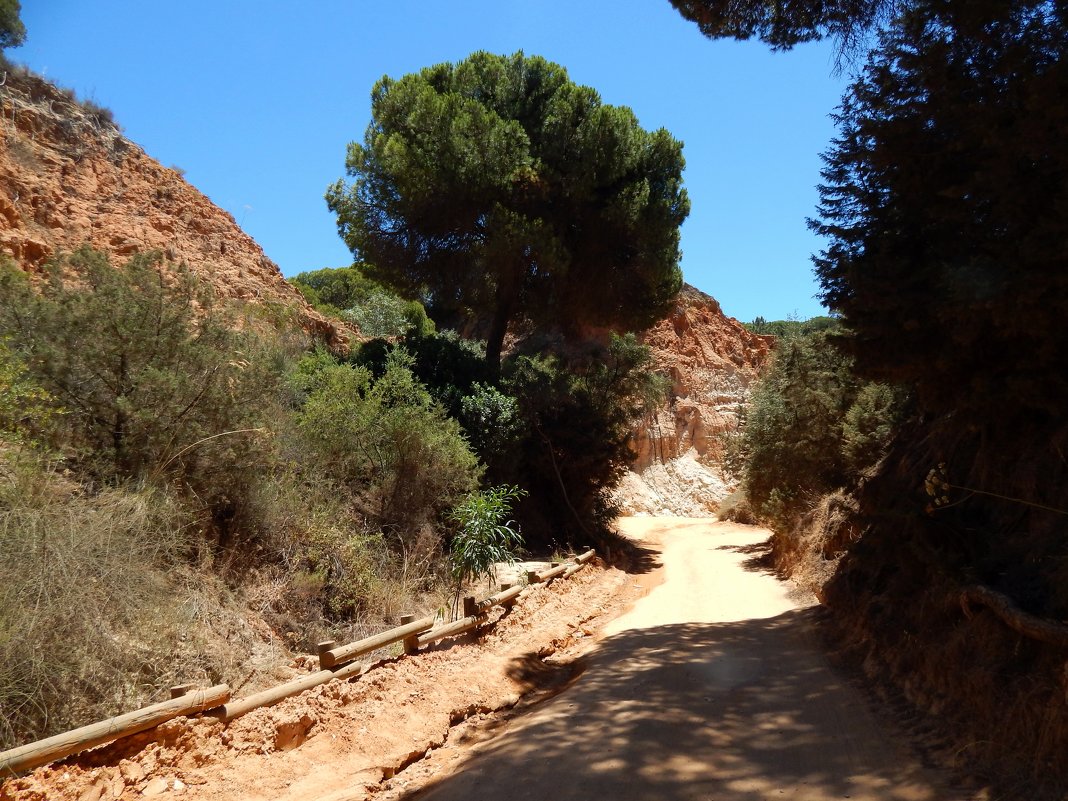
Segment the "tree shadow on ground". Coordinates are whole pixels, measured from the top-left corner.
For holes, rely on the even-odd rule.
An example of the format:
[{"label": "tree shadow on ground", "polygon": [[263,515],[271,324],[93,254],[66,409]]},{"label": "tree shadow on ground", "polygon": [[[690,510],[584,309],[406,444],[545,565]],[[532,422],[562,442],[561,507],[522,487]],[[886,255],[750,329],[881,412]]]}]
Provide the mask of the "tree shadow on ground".
[{"label": "tree shadow on ground", "polygon": [[[427,790],[405,797],[430,800],[482,798],[624,799],[630,801],[681,799],[736,801],[787,797],[796,801],[845,798],[886,801],[930,801],[945,797],[882,735],[860,695],[830,667],[814,643],[814,610],[803,608],[771,618],[727,623],[690,623],[627,631],[603,640],[587,658],[588,667],[568,690],[515,721],[508,732],[469,758],[458,772]],[[516,677],[527,682],[540,678],[528,655],[515,663]]]},{"label": "tree shadow on ground", "polygon": [[741,563],[741,567],[750,572],[766,574],[781,578],[775,566],[774,559],[772,538],[770,537],[762,542],[743,545],[727,545],[719,546],[717,550],[726,550],[751,556]]},{"label": "tree shadow on ground", "polygon": [[660,568],[662,564],[659,558],[660,552],[640,544],[621,535],[618,535],[609,542],[599,547],[600,555],[606,563],[631,575],[638,575],[651,573]]}]

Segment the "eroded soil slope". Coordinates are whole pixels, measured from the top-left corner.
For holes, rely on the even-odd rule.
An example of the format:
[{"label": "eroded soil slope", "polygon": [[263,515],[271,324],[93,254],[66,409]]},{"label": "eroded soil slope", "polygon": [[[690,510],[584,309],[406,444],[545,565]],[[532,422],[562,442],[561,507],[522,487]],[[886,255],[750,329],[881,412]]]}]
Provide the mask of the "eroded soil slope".
[{"label": "eroded soil slope", "polygon": [[210,718],[176,720],[148,732],[7,782],[0,791],[0,799],[93,801],[175,795],[198,799],[309,799],[340,793],[362,798],[391,786],[405,787],[404,768],[416,761],[433,766],[433,754],[459,730],[492,720],[494,713],[554,692],[572,680],[582,667],[575,659],[597,628],[620,611],[638,591],[633,576],[597,563],[567,579],[534,587],[480,639],[446,641],[429,652],[386,660],[355,680],[331,683],[271,707],[255,711],[225,727]]},{"label": "eroded soil slope", "polygon": [[0,92],[0,253],[33,275],[49,258],[88,244],[112,256],[117,264],[136,252],[159,250],[170,265],[185,263],[218,297],[262,306],[273,304],[294,314],[305,329],[333,342],[344,333],[306,303],[258,244],[239,227],[233,217],[184,180],[178,170],[161,166],[102,116],[73,101],[71,95],[32,75],[9,72]]}]

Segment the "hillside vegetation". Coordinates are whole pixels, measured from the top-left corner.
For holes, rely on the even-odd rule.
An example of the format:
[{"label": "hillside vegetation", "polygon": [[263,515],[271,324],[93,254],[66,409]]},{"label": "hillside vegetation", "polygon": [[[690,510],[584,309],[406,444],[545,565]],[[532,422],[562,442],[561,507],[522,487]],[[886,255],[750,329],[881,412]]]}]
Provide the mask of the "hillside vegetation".
[{"label": "hillside vegetation", "polygon": [[755,512],[776,526],[778,551],[791,563],[807,553],[807,569],[833,613],[841,647],[914,705],[941,718],[957,743],[951,753],[994,782],[1002,797],[1061,798],[1068,783],[1068,708],[1064,706],[1068,603],[1065,387],[1068,166],[1064,142],[1068,134],[1068,6],[1062,2],[961,3],[801,3],[789,8],[757,2],[734,7],[715,0],[674,4],[711,36],[757,36],[778,48],[829,35],[855,45],[869,34],[872,48],[835,116],[840,133],[827,153],[815,228],[829,243],[815,261],[825,300],[842,325],[820,333],[783,329],[772,372],[757,395],[742,443],[746,486]]},{"label": "hillside vegetation", "polygon": [[[12,180],[29,200],[52,191],[54,172],[73,177],[87,169],[123,185],[106,218],[108,230],[122,229],[118,200],[134,195],[150,205],[152,233],[173,237],[194,256],[191,268],[176,246],[154,251],[111,234],[106,249],[87,244],[68,250],[70,236],[12,206],[0,273],[0,538],[0,749],[155,701],[164,687],[183,681],[228,682],[238,690],[273,681],[292,651],[310,652],[321,639],[349,640],[408,611],[446,609],[464,582],[483,576],[493,560],[509,560],[521,549],[595,545],[614,537],[611,490],[631,461],[630,426],[666,389],[650,371],[650,352],[626,329],[648,321],[678,291],[677,228],[687,208],[678,175],[680,146],[663,131],[645,140],[628,109],[612,109],[604,119],[665,158],[658,162],[642,147],[628,155],[629,165],[589,198],[590,226],[597,220],[596,196],[609,197],[653,168],[674,204],[669,214],[649,211],[637,199],[609,210],[617,234],[633,233],[655,249],[603,256],[598,268],[608,271],[616,258],[633,260],[616,289],[633,302],[626,275],[654,283],[655,305],[598,316],[596,334],[515,304],[506,321],[508,348],[489,359],[485,339],[494,327],[474,295],[448,308],[441,293],[397,295],[398,283],[367,263],[303,274],[293,281],[315,310],[278,279],[277,270],[221,211],[124,140],[114,125],[83,125],[84,108],[40,78],[20,73],[6,102],[20,112],[3,144],[18,149]],[[485,233],[523,252],[523,214],[537,214],[520,203]],[[572,85],[561,67],[533,59],[556,90],[599,108],[595,92]],[[538,162],[528,158],[499,174],[495,192],[532,180]],[[95,221],[97,199],[66,177],[61,189]],[[464,290],[493,284],[487,264],[473,253]],[[538,291],[578,292],[558,279],[540,283]],[[263,298],[248,284],[261,272],[271,289]],[[199,225],[213,240],[203,248],[193,234]],[[226,283],[231,274],[244,281],[239,291]],[[454,90],[480,96],[476,86]]]}]

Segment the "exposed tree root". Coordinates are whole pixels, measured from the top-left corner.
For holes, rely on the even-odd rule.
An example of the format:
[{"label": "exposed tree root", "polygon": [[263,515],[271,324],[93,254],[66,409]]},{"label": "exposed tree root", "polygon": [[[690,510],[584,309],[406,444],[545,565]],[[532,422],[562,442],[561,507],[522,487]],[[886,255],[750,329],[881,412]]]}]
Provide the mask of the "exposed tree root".
[{"label": "exposed tree root", "polygon": [[1023,636],[1056,646],[1068,648],[1068,625],[1038,617],[1020,609],[1010,597],[984,586],[974,585],[962,589],[959,600],[961,607],[967,617],[972,617],[971,603],[980,604],[987,607],[1005,624]]}]

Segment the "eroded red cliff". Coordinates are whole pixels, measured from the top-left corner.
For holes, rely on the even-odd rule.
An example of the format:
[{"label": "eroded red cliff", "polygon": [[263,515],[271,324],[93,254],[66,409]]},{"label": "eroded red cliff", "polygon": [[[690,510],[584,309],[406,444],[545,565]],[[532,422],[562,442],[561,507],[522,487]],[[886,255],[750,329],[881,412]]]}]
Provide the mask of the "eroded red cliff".
[{"label": "eroded red cliff", "polygon": [[278,304],[294,312],[305,329],[335,344],[341,335],[336,326],[310,307],[282,275],[278,267],[237,224],[232,215],[212,203],[175,170],[162,166],[129,140],[100,113],[75,101],[72,95],[35,76],[9,72],[0,93],[0,251],[32,275],[56,254],[72,251],[86,243],[112,256],[118,264],[135,252],[159,250],[169,264],[184,263],[221,298],[260,304]]},{"label": "eroded red cliff", "polygon": [[668,403],[646,419],[634,432],[637,457],[619,495],[626,512],[701,515],[711,513],[732,488],[730,480],[723,472],[722,461],[725,435],[737,427],[739,409],[747,401],[749,388],[764,367],[770,353],[770,339],[748,331],[740,322],[723,314],[716,299],[688,285],[682,290],[670,315],[643,334],[642,341],[652,349],[657,371],[670,378],[672,385]]}]

